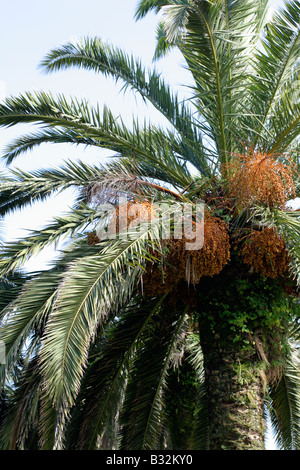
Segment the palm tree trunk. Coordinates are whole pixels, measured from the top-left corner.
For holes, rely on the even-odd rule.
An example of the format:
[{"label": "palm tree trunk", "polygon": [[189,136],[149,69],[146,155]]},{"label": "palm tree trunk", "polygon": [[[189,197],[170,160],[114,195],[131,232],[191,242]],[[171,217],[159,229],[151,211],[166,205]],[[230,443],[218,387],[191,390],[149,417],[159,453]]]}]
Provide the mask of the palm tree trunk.
[{"label": "palm tree trunk", "polygon": [[264,404],[265,380],[264,371],[265,364],[258,356],[257,351],[251,348],[243,351],[235,350],[233,341],[228,341],[224,347],[224,339],[221,346],[218,335],[204,335],[201,340],[204,357],[204,363],[206,378],[208,414],[209,450],[264,450],[264,432],[265,428],[264,417]]}]

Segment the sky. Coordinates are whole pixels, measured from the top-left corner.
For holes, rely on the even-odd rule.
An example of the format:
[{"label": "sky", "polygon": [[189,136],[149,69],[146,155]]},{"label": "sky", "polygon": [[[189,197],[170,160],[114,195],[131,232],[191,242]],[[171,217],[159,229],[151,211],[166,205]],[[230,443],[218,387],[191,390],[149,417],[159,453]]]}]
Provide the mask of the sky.
[{"label": "sky", "polygon": [[[144,66],[152,66],[157,20],[155,15],[151,14],[141,21],[135,22],[134,16],[137,0],[52,0],[48,2],[37,0],[11,0],[1,2],[0,31],[0,98],[35,90],[50,91],[54,94],[61,93],[87,99],[94,103],[106,104],[116,115],[120,114],[126,122],[131,122],[132,116],[147,117],[156,122],[160,118],[155,110],[147,108],[130,94],[123,95],[113,81],[85,71],[72,70],[48,75],[43,74],[38,66],[43,57],[52,49],[70,40],[86,36],[99,36],[103,39],[142,59]],[[4,240],[11,240],[24,236],[30,230],[41,228],[54,216],[64,213],[72,203],[73,194],[71,190],[51,198],[43,203],[36,203],[32,208],[19,211],[5,218],[4,231]],[[86,162],[96,163],[110,155],[107,151],[95,150],[86,150],[80,147],[72,147],[60,144],[55,146],[45,145],[19,157],[12,165],[27,171],[35,169],[57,166],[65,159],[81,159]],[[156,65],[168,83],[181,90],[181,86],[189,79],[182,66],[182,60],[176,52]],[[0,157],[6,145],[18,135],[29,129],[25,126],[8,129],[0,129]],[[25,265],[28,269],[33,271],[53,257],[53,249],[49,249]],[[271,12],[283,4],[283,0],[270,0]],[[0,170],[5,168],[4,163],[0,160]],[[271,439],[268,445],[270,449],[274,447]]]}]

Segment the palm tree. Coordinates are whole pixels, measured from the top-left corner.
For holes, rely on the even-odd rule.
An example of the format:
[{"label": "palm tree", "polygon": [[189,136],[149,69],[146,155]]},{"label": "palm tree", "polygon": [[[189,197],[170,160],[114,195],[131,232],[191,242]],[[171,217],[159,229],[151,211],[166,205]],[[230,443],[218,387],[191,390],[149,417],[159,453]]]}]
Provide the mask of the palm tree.
[{"label": "palm tree", "polygon": [[[87,102],[39,92],[8,98],[0,107],[0,124],[5,127],[27,122],[42,125],[38,130],[12,141],[4,155],[8,163],[29,149],[45,143],[67,143],[106,148],[115,151],[115,157],[100,166],[68,161],[60,168],[25,172],[12,169],[0,186],[2,214],[70,187],[79,188],[73,210],[24,239],[4,245],[0,264],[2,277],[19,270],[31,255],[67,236],[69,243],[49,270],[35,273],[0,315],[7,320],[0,330],[7,349],[7,361],[1,375],[3,383],[16,371],[19,357],[23,362],[1,437],[2,448],[157,449],[264,449],[265,403],[269,408],[278,443],[284,449],[299,449],[299,419],[300,407],[298,354],[299,326],[298,288],[300,277],[299,212],[288,209],[287,201],[299,195],[299,163],[298,144],[300,106],[297,100],[300,40],[300,1],[292,0],[266,24],[267,0],[185,0],[141,0],[135,13],[138,20],[152,10],[160,13],[156,59],[177,46],[193,79],[192,96],[181,102],[155,70],[147,70],[132,57],[97,38],[85,38],[50,51],[40,66],[48,72],[76,67],[111,76],[156,108],[168,122],[166,128],[135,122],[129,127],[106,108],[93,107]],[[184,211],[190,211],[192,228],[204,229],[204,245],[193,251],[185,249],[190,236],[176,237],[173,230]],[[111,238],[104,230],[114,222],[120,229],[121,211],[129,228]],[[129,212],[138,208],[141,223]],[[196,211],[204,206],[204,220]],[[164,231],[170,221],[170,234]]]}]

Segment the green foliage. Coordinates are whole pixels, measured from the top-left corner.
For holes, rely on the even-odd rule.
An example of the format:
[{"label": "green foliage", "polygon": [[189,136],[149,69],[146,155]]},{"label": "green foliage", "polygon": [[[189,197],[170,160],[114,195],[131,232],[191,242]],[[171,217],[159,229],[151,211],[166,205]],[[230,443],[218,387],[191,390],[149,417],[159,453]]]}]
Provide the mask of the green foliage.
[{"label": "green foliage", "polygon": [[[298,302],[288,297],[279,281],[267,279],[253,275],[235,276],[232,265],[211,281],[207,280],[199,293],[201,306],[200,323],[204,317],[208,320],[212,332],[225,337],[230,336],[238,348],[252,346],[253,336],[258,330],[267,335],[274,331],[284,332],[288,325],[299,319],[300,309]],[[222,285],[222,289],[218,289],[218,285]]]}]

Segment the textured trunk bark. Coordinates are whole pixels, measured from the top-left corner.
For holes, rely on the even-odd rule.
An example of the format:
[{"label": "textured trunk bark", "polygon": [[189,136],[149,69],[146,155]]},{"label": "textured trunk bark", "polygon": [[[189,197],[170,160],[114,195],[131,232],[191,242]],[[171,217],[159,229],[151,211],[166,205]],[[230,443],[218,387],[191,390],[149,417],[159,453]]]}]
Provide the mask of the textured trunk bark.
[{"label": "textured trunk bark", "polygon": [[217,338],[213,338],[209,334],[209,338],[205,338],[201,341],[205,360],[204,364],[205,368],[208,405],[209,450],[264,450],[264,433],[265,429],[264,416],[264,404],[265,382],[263,370],[265,365],[259,358],[255,350],[239,352],[235,351],[232,343],[224,347],[224,341],[221,348]]}]

